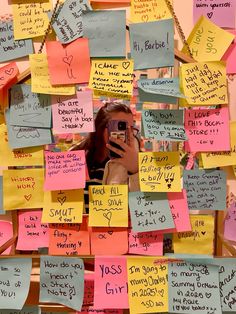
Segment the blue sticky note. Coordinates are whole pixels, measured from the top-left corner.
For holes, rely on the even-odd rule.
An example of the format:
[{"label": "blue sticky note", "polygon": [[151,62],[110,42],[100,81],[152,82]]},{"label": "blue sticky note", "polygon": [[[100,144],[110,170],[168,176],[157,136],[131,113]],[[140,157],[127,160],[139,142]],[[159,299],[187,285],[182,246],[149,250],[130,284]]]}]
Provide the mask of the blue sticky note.
[{"label": "blue sticky note", "polygon": [[58,303],[69,307],[77,311],[81,311],[83,301],[84,291],[84,264],[82,259],[78,258],[52,257],[54,256],[41,256],[40,263],[40,302],[47,302]]},{"label": "blue sticky note", "polygon": [[173,313],[204,314],[208,313],[221,314],[221,305],[219,285],[219,268],[216,266],[197,263],[191,263],[184,261],[182,262],[170,262],[168,266],[169,302],[169,312]]},{"label": "blue sticky note", "polygon": [[17,126],[13,126],[9,124],[10,116],[9,110],[7,110],[6,113],[6,118],[8,134],[8,139],[9,145],[12,149],[38,146],[50,144],[54,141],[52,141],[52,136],[51,129],[47,128],[39,128],[29,127]]},{"label": "blue sticky note", "polygon": [[97,10],[95,11],[88,11],[83,14],[83,29],[84,37],[88,37],[89,41],[90,57],[126,57],[126,10]]},{"label": "blue sticky note", "polygon": [[15,59],[23,57],[33,53],[34,52],[32,40],[28,39],[14,40],[13,25],[13,21],[0,21],[0,62],[4,62]]},{"label": "blue sticky note", "polygon": [[174,64],[174,24],[173,19],[168,19],[164,20],[144,23],[138,23],[130,24],[130,40],[131,56],[134,61],[134,70],[143,69],[148,69],[153,68],[173,66]]},{"label": "blue sticky note", "polygon": [[184,170],[183,175],[183,186],[187,193],[188,206],[190,210],[225,210],[226,206],[226,173],[221,170]]},{"label": "blue sticky note", "polygon": [[146,110],[148,109],[142,111],[142,124],[144,131],[144,137],[157,140],[170,141],[184,141],[187,139],[184,126],[183,116],[184,110]]},{"label": "blue sticky note", "polygon": [[[52,24],[52,26],[58,38],[61,43],[69,43],[83,36],[82,17],[83,12],[92,9],[88,1],[89,0],[82,0],[78,1],[72,0],[67,0],[60,6],[57,12],[55,20]],[[52,14],[50,12],[49,17],[50,18]]]},{"label": "blue sticky note", "polygon": [[129,205],[131,217],[132,229],[135,232],[141,232],[161,230],[173,228],[175,227],[172,215],[167,198],[167,194],[165,193],[136,192],[129,192]]},{"label": "blue sticky note", "polygon": [[33,93],[31,91],[31,86],[24,84],[20,84],[18,85],[14,85],[11,89],[11,95],[10,118],[10,125],[25,126],[29,127],[50,128],[51,126],[51,100],[50,95]]},{"label": "blue sticky note", "polygon": [[9,258],[7,259],[0,259],[0,305],[1,309],[10,309],[21,310],[27,298],[30,284],[30,280],[32,264],[32,258]]},{"label": "blue sticky note", "polygon": [[0,310],[0,314],[41,314],[41,310],[40,307],[36,306],[25,306],[20,310],[12,310],[10,309]]}]

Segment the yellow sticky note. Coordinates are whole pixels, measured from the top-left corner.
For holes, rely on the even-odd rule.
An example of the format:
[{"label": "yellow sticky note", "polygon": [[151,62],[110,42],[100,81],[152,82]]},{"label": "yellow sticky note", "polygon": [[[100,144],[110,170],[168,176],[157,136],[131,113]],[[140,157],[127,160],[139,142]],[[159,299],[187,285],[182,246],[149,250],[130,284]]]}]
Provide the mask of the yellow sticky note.
[{"label": "yellow sticky note", "polygon": [[14,36],[15,40],[30,38],[36,37],[44,35],[49,23],[49,20],[47,14],[52,8],[52,4],[51,0],[38,1],[26,0],[22,1],[16,0],[12,0],[12,4],[14,28]]},{"label": "yellow sticky note", "polygon": [[128,227],[128,185],[101,185],[99,186],[89,186],[89,226],[102,227]]},{"label": "yellow sticky note", "polygon": [[[210,21],[205,16],[201,16],[200,18],[194,27],[187,40],[192,53],[195,60],[199,61],[215,61],[220,60],[234,39],[235,36],[233,34],[226,31]],[[187,52],[186,45],[183,49],[183,52]]]},{"label": "yellow sticky note", "polygon": [[133,60],[119,59],[93,59],[92,62],[91,70],[90,74],[89,87],[94,90],[95,96],[104,96],[115,97],[119,98],[128,99],[132,96],[133,86]]},{"label": "yellow sticky note", "polygon": [[43,192],[44,170],[42,169],[23,169],[19,170],[3,170],[3,206],[4,210],[25,209],[37,208],[41,208],[43,203]]},{"label": "yellow sticky note", "polygon": [[77,190],[50,191],[44,191],[44,199],[42,219],[42,223],[82,223],[83,210],[84,206],[84,196],[83,189],[79,189]]},{"label": "yellow sticky note", "polygon": [[11,150],[8,144],[7,132],[7,128],[5,124],[1,124],[0,127],[0,145],[1,149],[0,160],[0,166],[30,166],[43,165],[44,163],[43,146],[25,148],[21,148],[13,150]]},{"label": "yellow sticky note", "polygon": [[201,156],[203,168],[207,169],[208,168],[220,167],[227,166],[235,165],[236,163],[236,121],[230,121],[230,135],[231,147],[231,151],[227,152],[223,152],[223,151],[216,152],[202,153]]},{"label": "yellow sticky note", "polygon": [[46,54],[30,54],[29,57],[31,72],[31,79],[32,89],[31,87],[32,92],[37,93],[49,94],[64,95],[74,95],[75,93],[75,86],[52,86],[50,83],[48,67],[47,56]]},{"label": "yellow sticky note", "polygon": [[179,254],[200,254],[213,255],[214,227],[214,217],[209,215],[190,215],[190,220],[192,228],[192,231],[175,233],[173,235],[173,241],[174,253]]},{"label": "yellow sticky note", "polygon": [[179,152],[143,152],[139,154],[139,176],[140,188],[142,192],[181,192],[180,167],[179,156]]},{"label": "yellow sticky note", "polygon": [[127,260],[128,287],[129,293],[129,301],[130,313],[145,313],[168,312],[168,264],[163,258],[157,257],[128,257]]},{"label": "yellow sticky note", "polygon": [[[165,0],[148,0],[144,2],[144,1],[131,0],[131,18],[130,18],[133,23],[146,22],[156,21],[159,20],[172,18],[171,12],[170,11],[167,5]],[[170,0],[171,4],[174,1]]]},{"label": "yellow sticky note", "polygon": [[186,97],[187,105],[191,105],[196,106],[226,104],[228,103],[227,85],[226,74],[226,69],[225,62],[221,61],[211,61],[213,62],[190,63],[181,65],[180,70],[181,87],[183,92]]}]

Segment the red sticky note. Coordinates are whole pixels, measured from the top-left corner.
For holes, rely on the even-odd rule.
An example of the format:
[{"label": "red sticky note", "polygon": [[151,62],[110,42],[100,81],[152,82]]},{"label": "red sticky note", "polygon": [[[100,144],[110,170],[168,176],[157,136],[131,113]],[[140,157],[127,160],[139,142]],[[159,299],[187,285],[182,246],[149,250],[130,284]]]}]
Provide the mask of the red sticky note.
[{"label": "red sticky note", "polygon": [[185,143],[185,150],[189,152],[201,152],[224,151],[230,151],[230,142],[229,119],[229,112],[227,106],[219,109],[193,109],[185,111],[185,128],[188,139]]},{"label": "red sticky note", "polygon": [[91,254],[94,255],[119,255],[126,254],[128,251],[128,232],[127,228],[106,228],[95,227],[91,229]]},{"label": "red sticky note", "polygon": [[89,82],[90,70],[90,58],[89,47],[87,38],[80,38],[66,45],[62,45],[59,41],[50,41],[46,42],[47,57],[48,61],[48,66],[50,79],[50,83],[53,85],[85,83]]},{"label": "red sticky note", "polygon": [[186,190],[181,191],[183,192],[177,192],[167,193],[169,204],[172,214],[173,219],[175,224],[175,230],[170,231],[172,232],[179,232],[190,231],[192,230],[189,213],[189,209],[188,207]]},{"label": "red sticky note", "polygon": [[129,308],[128,297],[127,272],[127,268],[126,257],[123,256],[119,257],[110,256],[112,257],[96,257],[95,262],[95,267],[94,290],[94,308],[97,309],[111,308],[116,309],[125,309]]},{"label": "red sticky note", "polygon": [[145,255],[152,256],[159,256],[163,255],[163,233],[157,232],[159,231],[143,232],[138,233],[131,230],[129,232],[129,254]]},{"label": "red sticky note", "polygon": [[19,223],[18,232],[18,240],[17,244],[16,249],[25,251],[30,250],[38,250],[39,248],[48,247],[49,238],[48,235],[48,224],[41,224],[42,211],[40,210],[32,211],[20,211],[18,215],[18,225]]},{"label": "red sticky note", "polygon": [[[0,221],[0,247],[13,237],[13,230],[12,223],[8,221]],[[11,250],[11,246],[6,250],[0,255],[9,255]]]},{"label": "red sticky note", "polygon": [[86,164],[85,159],[85,153],[82,149],[78,151],[60,152],[48,152],[50,151],[45,152],[46,168],[46,176],[44,186],[45,190],[49,190],[53,191],[58,190],[62,190],[79,189],[85,187],[85,181],[86,173],[85,168]]},{"label": "red sticky note", "polygon": [[54,255],[90,255],[89,231],[87,225],[87,217],[83,217],[83,221],[82,224],[49,224],[49,254]]},{"label": "red sticky note", "polygon": [[84,282],[84,294],[83,305],[93,305],[94,297],[94,273],[85,273]]},{"label": "red sticky note", "polygon": [[[225,53],[222,58],[222,60],[226,61],[226,73],[228,74],[232,74],[236,73],[236,61],[235,63],[236,57],[236,37]],[[233,30],[229,31],[235,35],[236,35],[236,31]]]}]

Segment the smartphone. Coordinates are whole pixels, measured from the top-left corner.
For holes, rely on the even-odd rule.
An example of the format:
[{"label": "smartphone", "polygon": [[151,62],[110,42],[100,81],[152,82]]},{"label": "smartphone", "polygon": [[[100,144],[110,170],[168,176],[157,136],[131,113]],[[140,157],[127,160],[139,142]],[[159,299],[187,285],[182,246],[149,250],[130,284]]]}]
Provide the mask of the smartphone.
[{"label": "smartphone", "polygon": [[[127,143],[128,141],[128,135],[127,131],[128,125],[127,121],[123,120],[110,120],[108,123],[108,134],[109,138],[111,137],[122,140],[123,142]],[[121,158],[120,155],[119,155],[114,152],[110,150],[109,151],[109,157],[112,158]],[[123,150],[120,146],[110,140],[109,139],[109,144],[118,149]]]}]

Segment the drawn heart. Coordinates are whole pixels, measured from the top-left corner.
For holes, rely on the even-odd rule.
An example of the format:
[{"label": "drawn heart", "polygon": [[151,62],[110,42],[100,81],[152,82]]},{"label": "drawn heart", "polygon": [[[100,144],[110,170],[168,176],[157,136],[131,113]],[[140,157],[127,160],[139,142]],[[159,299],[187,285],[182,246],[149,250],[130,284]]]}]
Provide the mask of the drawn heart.
[{"label": "drawn heart", "polygon": [[206,234],[206,230],[205,232],[201,232],[203,236],[204,235]]},{"label": "drawn heart", "polygon": [[124,69],[128,69],[129,65],[130,67],[130,62],[128,61],[126,62],[122,62],[122,66]]},{"label": "drawn heart", "polygon": [[11,75],[13,74],[14,70],[14,68],[10,68],[10,69],[5,70],[5,73],[10,76]]},{"label": "drawn heart", "polygon": [[62,197],[58,197],[57,199],[60,204],[63,205],[66,200],[66,196]]},{"label": "drawn heart", "polygon": [[222,96],[218,98],[221,99],[219,100],[225,101],[225,95]]},{"label": "drawn heart", "polygon": [[163,223],[166,221],[166,218],[163,214],[159,219],[160,222]]},{"label": "drawn heart", "polygon": [[207,13],[208,18],[211,19],[213,15],[213,12],[209,12],[211,13]]},{"label": "drawn heart", "polygon": [[149,21],[148,20],[148,15],[143,15],[142,17],[142,21],[145,22]]},{"label": "drawn heart", "polygon": [[158,290],[158,294],[162,297],[164,296],[164,289],[160,289],[162,290]]},{"label": "drawn heart", "polygon": [[205,295],[208,299],[213,295],[211,293],[207,293],[206,291]]},{"label": "drawn heart", "polygon": [[110,212],[104,213],[103,212],[103,216],[110,222],[112,216],[112,212],[108,211]]},{"label": "drawn heart", "polygon": [[28,201],[31,199],[32,195],[33,194],[28,194],[30,195],[24,195],[25,199]]},{"label": "drawn heart", "polygon": [[63,57],[63,62],[69,65],[70,66],[73,59],[73,56],[71,55],[67,57]]},{"label": "drawn heart", "polygon": [[111,235],[113,234],[113,231],[107,231],[108,234]]}]

